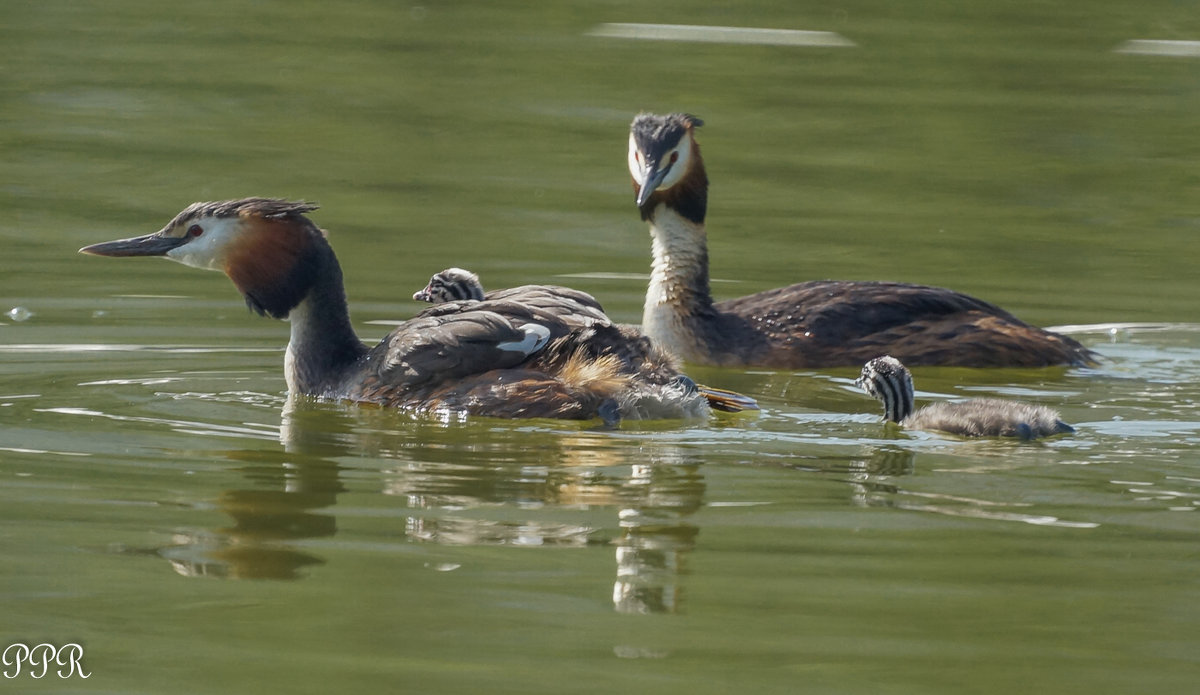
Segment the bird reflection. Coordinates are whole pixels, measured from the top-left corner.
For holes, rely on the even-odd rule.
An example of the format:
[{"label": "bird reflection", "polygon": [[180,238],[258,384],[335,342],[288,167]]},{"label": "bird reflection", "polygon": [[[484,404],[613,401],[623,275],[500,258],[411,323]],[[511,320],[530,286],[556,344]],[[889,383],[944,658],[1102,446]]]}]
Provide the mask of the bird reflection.
[{"label": "bird reflection", "polygon": [[[388,470],[384,493],[403,497],[414,512],[406,521],[405,535],[415,540],[450,545],[584,546],[601,544],[615,546],[616,574],[613,591],[614,609],[624,613],[677,612],[680,608],[680,580],[688,553],[694,548],[699,529],[685,520],[703,505],[705,486],[697,457],[675,447],[656,447],[648,455],[643,447],[613,446],[602,437],[587,433],[572,435],[522,432],[522,436],[546,440],[532,445],[543,450],[545,465],[496,465],[493,457],[473,463],[470,451],[436,447],[423,450],[424,462],[410,461]],[[617,530],[615,537],[607,524],[593,525],[524,518],[508,521],[464,515],[461,510],[498,505],[534,510],[550,507],[569,509],[616,509]]]},{"label": "bird reflection", "polygon": [[899,489],[897,485],[888,481],[904,476],[912,475],[915,469],[915,453],[899,447],[891,446],[883,446],[872,450],[869,457],[856,459],[851,462],[849,470],[849,481],[851,485],[851,499],[857,506],[892,506],[892,501]]},{"label": "bird reflection", "polygon": [[[340,480],[340,468],[336,462],[319,454],[338,450],[313,446],[286,447],[283,452],[235,450],[226,453],[227,458],[245,463],[237,470],[253,488],[225,490],[215,499],[215,507],[232,518],[232,524],[219,529],[176,531],[171,545],[158,551],[181,575],[251,579],[296,579],[304,568],[325,563],[323,559],[309,552],[298,550],[291,544],[307,539],[335,536],[337,530],[335,516],[321,511],[334,505],[338,494],[345,490]],[[289,408],[282,413],[286,426],[303,443],[303,427],[296,428],[293,419],[305,417]]]},{"label": "bird reflection", "polygon": [[686,573],[686,560],[696,543],[700,528],[684,521],[702,505],[706,486],[697,462],[685,460],[676,462],[660,461],[634,466],[625,486],[626,499],[618,514],[622,534],[616,542],[617,577],[613,590],[614,609],[622,613],[675,613],[681,609],[680,576]]},{"label": "bird reflection", "polygon": [[698,457],[686,449],[659,442],[631,441],[600,431],[569,431],[438,420],[326,403],[290,402],[282,411],[281,450],[231,450],[223,455],[242,464],[237,470],[247,484],[218,494],[213,504],[232,521],[221,528],[178,530],[169,546],[155,551],[185,576],[294,580],[326,560],[301,546],[305,540],[334,537],[338,531],[335,506],[350,470],[339,461],[351,456],[383,459],[385,467],[372,474],[384,495],[403,498],[403,525],[395,530],[409,541],[459,546],[612,547],[615,554],[612,606],[621,613],[667,613],[681,610],[681,579],[700,530],[686,520],[702,506],[706,488]]}]

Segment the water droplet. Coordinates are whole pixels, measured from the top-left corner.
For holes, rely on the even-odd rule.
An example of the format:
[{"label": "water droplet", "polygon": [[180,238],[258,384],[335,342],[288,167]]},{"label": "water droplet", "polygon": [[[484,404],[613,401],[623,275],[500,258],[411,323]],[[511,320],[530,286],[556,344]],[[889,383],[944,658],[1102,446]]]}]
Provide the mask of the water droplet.
[{"label": "water droplet", "polygon": [[34,316],[34,312],[25,307],[18,306],[11,309],[7,312],[7,316],[12,320],[16,322],[23,322]]}]

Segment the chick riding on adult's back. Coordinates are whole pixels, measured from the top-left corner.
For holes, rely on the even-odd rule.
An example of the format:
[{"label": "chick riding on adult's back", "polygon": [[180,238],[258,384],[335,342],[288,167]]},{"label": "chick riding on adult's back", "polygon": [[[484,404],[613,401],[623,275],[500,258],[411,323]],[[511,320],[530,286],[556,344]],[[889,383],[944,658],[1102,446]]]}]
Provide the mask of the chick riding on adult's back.
[{"label": "chick riding on adult's back", "polygon": [[277,199],[247,198],[191,204],[155,234],[85,246],[80,252],[104,256],[162,256],[195,267],[226,272],[254,312],[291,322],[291,335],[285,358],[285,376],[290,394],[354,401],[418,410],[451,410],[498,417],[544,417],[578,419],[665,418],[692,417],[708,413],[706,399],[687,378],[672,369],[642,370],[648,355],[616,328],[593,299],[584,293],[538,286],[522,287],[487,301],[452,302],[436,306],[403,323],[370,349],[358,338],[351,325],[340,266],[324,232],[305,216],[317,206]]}]

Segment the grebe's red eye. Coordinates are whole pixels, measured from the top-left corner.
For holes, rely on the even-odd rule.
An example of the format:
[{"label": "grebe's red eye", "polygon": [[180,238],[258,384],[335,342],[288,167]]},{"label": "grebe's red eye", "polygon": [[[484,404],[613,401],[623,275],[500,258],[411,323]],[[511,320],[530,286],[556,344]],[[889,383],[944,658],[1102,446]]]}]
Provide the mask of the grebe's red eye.
[{"label": "grebe's red eye", "polygon": [[189,236],[193,237],[197,237],[203,234],[203,230],[201,226],[197,224],[193,224],[188,228],[187,232]]},{"label": "grebe's red eye", "polygon": [[670,164],[674,164],[678,159],[679,155],[677,151],[675,151],[671,153],[670,160]]}]

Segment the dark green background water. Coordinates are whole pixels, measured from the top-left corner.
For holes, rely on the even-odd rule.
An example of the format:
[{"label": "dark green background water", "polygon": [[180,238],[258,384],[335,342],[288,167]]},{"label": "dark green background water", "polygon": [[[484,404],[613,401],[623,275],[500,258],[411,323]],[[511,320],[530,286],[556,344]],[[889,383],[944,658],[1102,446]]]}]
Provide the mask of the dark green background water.
[{"label": "dark green background water", "polygon": [[[1127,39],[1200,39],[1195,3],[697,3],[59,2],[5,2],[0,14],[0,309],[26,308],[0,324],[0,643],[83,643],[91,679],[4,679],[20,692],[827,692],[831,693],[1190,692],[1199,677],[1200,335],[1198,320],[1200,60],[1117,53]],[[250,316],[225,278],[154,260],[113,261],[76,255],[82,244],[155,231],[188,202],[258,195],[314,200],[341,260],[359,333],[372,339],[419,308],[407,298],[436,270],[454,264],[478,270],[489,287],[552,281],[594,292],[618,320],[638,320],[650,250],[625,171],[627,125],[638,110],[689,110],[708,121],[699,134],[712,181],[709,232],[716,292],[727,297],[810,278],[889,279],[950,286],[998,303],[1035,324],[1084,325],[1076,335],[1106,357],[1095,370],[918,370],[923,398],[995,394],[1056,405],[1079,434],[1035,446],[887,433],[852,373],[697,370],[699,380],[752,393],[765,405],[760,417],[600,431],[562,423],[437,422],[327,403],[284,412],[281,360],[287,325]],[[811,48],[648,42],[588,36],[602,22],[681,23],[837,31],[856,47]]]}]

